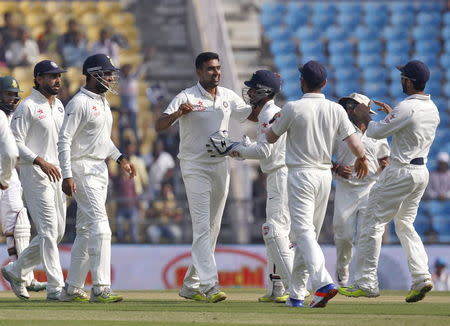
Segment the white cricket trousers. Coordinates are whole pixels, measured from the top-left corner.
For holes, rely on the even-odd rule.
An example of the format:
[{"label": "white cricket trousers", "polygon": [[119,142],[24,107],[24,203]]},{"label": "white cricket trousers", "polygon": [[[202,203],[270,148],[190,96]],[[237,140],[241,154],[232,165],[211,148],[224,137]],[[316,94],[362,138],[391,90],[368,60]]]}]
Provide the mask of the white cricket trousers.
[{"label": "white cricket trousers", "polygon": [[29,245],[22,253],[17,260],[11,267],[10,271],[18,278],[25,282],[28,274],[41,262],[46,272],[48,284],[47,285],[47,293],[58,292],[64,285],[64,280],[61,266],[59,256],[58,244],[64,235],[66,218],[66,199],[61,187],[62,181],[51,182],[46,174],[36,165],[20,165],[20,177],[24,193],[25,202],[28,210],[35,225],[37,234],[31,241]]},{"label": "white cricket trousers", "polygon": [[192,252],[192,265],[190,265],[184,279],[184,286],[197,291],[207,292],[212,288],[218,284],[218,274],[214,254],[217,239],[219,232],[224,208],[228,193],[230,177],[228,163],[226,160],[219,163],[207,163],[191,162],[181,159],[180,164],[182,175],[186,190],[192,224],[193,233]]},{"label": "white cricket trousers", "polygon": [[310,274],[312,287],[314,291],[324,286],[333,282],[331,277],[325,266],[325,261],[323,253],[317,241],[324,219],[331,187],[332,176],[330,169],[304,168],[289,168],[288,182],[289,205],[291,220],[291,230],[296,246],[291,282],[291,289],[294,285],[302,288],[306,288],[306,281],[305,272]]},{"label": "white cricket trousers", "polygon": [[[14,169],[12,173],[11,180],[9,186],[6,190],[0,190],[0,217],[3,234],[6,238],[7,247],[10,260],[14,262],[17,258],[29,244],[31,235],[31,226],[28,217],[22,198],[23,190],[16,170]],[[34,278],[33,272],[30,272],[26,277],[26,285],[28,286]],[[9,251],[16,252],[15,254]]]},{"label": "white cricket trousers", "polygon": [[72,161],[72,171],[74,180],[76,184],[76,191],[73,195],[77,203],[76,228],[76,237],[71,252],[71,261],[66,283],[71,286],[78,288],[83,288],[89,268],[91,272],[94,289],[101,291],[101,287],[110,287],[111,283],[111,231],[105,206],[107,197],[108,175],[107,165],[104,160],[83,159]]},{"label": "white cricket trousers", "polygon": [[362,226],[357,244],[355,282],[358,287],[371,294],[379,292],[377,270],[383,234],[387,223],[394,219],[396,233],[400,241],[407,258],[408,266],[412,276],[413,284],[424,277],[431,278],[428,267],[428,258],[422,242],[413,225],[416,216],[419,203],[428,183],[429,173],[425,165],[404,165],[393,161],[383,171],[379,179],[370,192],[367,213],[363,218]]},{"label": "white cricket trousers", "polygon": [[352,250],[354,241],[356,242],[358,233],[361,228],[361,216],[365,215],[367,207],[369,193],[375,182],[356,184],[351,184],[348,182],[337,179],[336,182],[333,219],[334,239],[337,254],[336,269],[340,275],[346,274],[343,271],[348,269],[352,256]]}]

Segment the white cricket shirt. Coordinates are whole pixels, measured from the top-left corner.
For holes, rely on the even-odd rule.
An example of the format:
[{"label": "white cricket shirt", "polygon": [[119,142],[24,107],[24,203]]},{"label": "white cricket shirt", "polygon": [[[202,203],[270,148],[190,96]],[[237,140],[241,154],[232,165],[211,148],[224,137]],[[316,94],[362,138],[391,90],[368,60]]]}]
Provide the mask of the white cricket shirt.
[{"label": "white cricket shirt", "polygon": [[4,186],[8,186],[11,180],[11,179],[19,153],[14,137],[10,128],[10,124],[8,118],[4,112],[0,110],[0,183]]},{"label": "white cricket shirt", "polygon": [[181,160],[186,160],[204,163],[217,163],[225,160],[225,157],[211,157],[207,151],[205,146],[208,142],[208,137],[215,132],[221,130],[228,130],[230,115],[241,121],[245,120],[251,112],[251,106],[247,105],[234,91],[219,86],[215,97],[208,93],[198,82],[195,86],[186,89],[179,93],[171,102],[162,114],[171,114],[177,111],[181,104],[188,103],[194,107],[194,111],[179,117],[180,141],[178,158]]},{"label": "white cricket shirt", "polygon": [[416,158],[424,158],[426,164],[429,150],[434,139],[435,135],[436,129],[440,121],[438,110],[436,106],[428,95],[415,94],[408,97],[397,105],[390,114],[388,114],[384,120],[377,122],[371,121],[366,132],[367,136],[378,139],[385,138],[389,136],[393,136],[391,146],[391,160],[395,161],[402,164],[409,164],[410,161]]},{"label": "white cricket shirt", "polygon": [[51,105],[45,96],[37,90],[33,88],[31,94],[20,103],[13,115],[11,123],[11,128],[15,137],[19,151],[20,159],[18,164],[32,164],[37,156],[41,157],[48,162],[59,167],[57,148],[58,134],[64,118],[64,107],[60,100],[56,98]]},{"label": "white cricket shirt", "polygon": [[390,152],[388,143],[385,138],[379,140],[369,137],[358,128],[355,125],[356,132],[364,146],[368,164],[369,166],[369,171],[367,176],[361,180],[357,178],[353,168],[356,158],[345,141],[337,139],[335,149],[336,161],[339,165],[343,166],[347,165],[351,167],[353,171],[352,177],[349,180],[336,175],[336,178],[343,182],[360,185],[362,184],[371,183],[377,179],[380,172],[380,166],[378,160],[384,157],[389,156]]},{"label": "white cricket shirt", "polygon": [[59,157],[63,178],[67,178],[72,177],[71,165],[71,161],[76,160],[85,159],[104,160],[109,157],[115,161],[120,157],[121,153],[113,143],[111,137],[112,124],[113,120],[109,104],[104,95],[100,95],[89,91],[82,87],[66,106],[66,112],[62,126],[59,135],[58,147]]},{"label": "white cricket shirt", "polygon": [[349,119],[347,114],[341,105],[326,99],[323,94],[313,93],[307,93],[299,100],[286,103],[280,112],[280,117],[273,123],[272,130],[275,134],[280,136],[287,132],[286,151],[286,164],[288,167],[303,168],[311,168],[330,169],[332,165],[331,160],[334,142],[337,138],[343,140],[355,132],[355,128]]},{"label": "white cricket shirt", "polygon": [[273,122],[272,120],[276,114],[281,110],[274,102],[274,100],[270,100],[263,106],[258,116],[257,129],[257,137],[256,141],[247,146],[240,145],[235,150],[240,153],[242,158],[251,159],[259,159],[261,169],[264,173],[268,173],[281,167],[285,166],[286,136],[284,135],[279,138],[276,143],[272,144],[268,143],[266,138],[266,134]]}]

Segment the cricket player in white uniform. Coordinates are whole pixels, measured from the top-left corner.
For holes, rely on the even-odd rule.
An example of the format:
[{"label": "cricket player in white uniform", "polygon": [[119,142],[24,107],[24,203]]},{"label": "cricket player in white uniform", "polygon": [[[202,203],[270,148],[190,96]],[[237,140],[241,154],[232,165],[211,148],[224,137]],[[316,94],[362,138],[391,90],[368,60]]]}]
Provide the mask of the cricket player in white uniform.
[{"label": "cricket player in white uniform", "polygon": [[11,127],[19,149],[20,159],[19,163],[20,175],[26,205],[35,225],[37,234],[15,262],[2,268],[2,274],[9,281],[14,292],[21,299],[28,299],[29,295],[25,287],[27,276],[35,266],[42,262],[47,275],[47,300],[58,300],[64,283],[59,257],[58,244],[64,235],[66,210],[66,199],[61,189],[61,177],[57,154],[57,144],[58,133],[64,117],[64,109],[62,104],[56,97],[60,88],[61,73],[66,72],[50,60],[43,60],[35,65],[34,70],[35,86],[31,94],[20,103],[12,118]]},{"label": "cricket player in white uniform", "polygon": [[[16,261],[18,257],[29,244],[31,235],[31,226],[28,217],[26,208],[24,206],[22,198],[22,187],[16,169],[13,167],[8,189],[0,190],[0,217],[3,233],[6,238],[7,251],[11,262]],[[17,80],[10,76],[0,77],[0,110],[4,112],[8,119],[8,124],[5,130],[9,132],[15,146],[17,149],[16,143],[9,126],[12,114],[16,108],[20,100],[19,94],[20,90]],[[27,275],[25,284],[28,291],[33,291],[38,292],[46,289],[46,283],[36,281],[32,271]],[[9,156],[5,155],[6,159]]]},{"label": "cricket player in white uniform", "polygon": [[247,142],[242,142],[230,151],[230,156],[243,159],[259,159],[261,169],[267,176],[266,222],[262,226],[262,232],[266,247],[268,260],[268,282],[267,293],[258,299],[259,302],[285,302],[289,296],[284,291],[289,288],[289,281],[292,270],[293,254],[289,237],[290,229],[290,220],[287,191],[287,168],[285,162],[286,137],[282,136],[275,144],[269,144],[266,139],[265,134],[281,109],[274,103],[274,97],[280,90],[280,76],[268,70],[258,70],[253,75],[251,80],[243,82],[247,87],[243,89],[243,97],[246,102],[252,105],[252,113],[248,119],[257,123],[257,142],[252,142],[246,138]]},{"label": "cricket player in white uniform", "polygon": [[[108,170],[105,160],[109,158],[117,162],[122,170],[128,174],[131,178],[135,176],[134,168],[111,141],[112,119],[111,109],[105,95],[108,90],[116,92],[118,77],[117,71],[110,58],[103,54],[96,54],[87,58],[83,65],[83,73],[86,77],[86,83],[67,105],[65,118],[59,136],[58,149],[63,178],[62,190],[69,196],[74,196],[77,203],[76,236],[71,253],[71,262],[65,286],[61,295],[60,301],[87,301],[105,303],[123,301],[122,296],[113,293],[111,289],[111,231],[106,210],[106,204],[108,181]],[[90,268],[93,282],[90,299],[83,289],[86,277]]]},{"label": "cricket player in white uniform", "polygon": [[339,102],[347,112],[350,120],[355,125],[356,133],[363,143],[369,167],[369,173],[364,179],[358,179],[355,174],[353,166],[355,161],[355,157],[346,144],[338,138],[335,145],[334,153],[337,160],[333,163],[333,170],[335,174],[336,187],[334,205],[333,227],[334,231],[334,240],[337,254],[336,267],[336,273],[337,281],[340,286],[346,285],[349,279],[349,267],[352,256],[353,242],[357,240],[357,236],[361,221],[360,216],[364,215],[366,209],[369,192],[382,170],[387,165],[389,154],[389,146],[386,139],[379,140],[367,137],[365,133],[367,126],[362,122],[357,120],[353,112],[357,106],[363,106],[365,110],[372,114],[377,114],[369,108],[371,101],[367,96],[357,93],[353,93],[348,96],[340,99]]},{"label": "cricket player in white uniform", "polygon": [[[286,148],[286,164],[288,168],[288,183],[289,205],[293,237],[297,246],[295,253],[293,270],[290,284],[306,288],[306,283],[300,284],[306,280],[305,273],[309,273],[315,293],[309,307],[322,307],[337,294],[337,288],[333,283],[332,279],[325,267],[324,255],[317,241],[325,215],[326,207],[331,187],[332,151],[336,138],[344,139],[356,157],[355,168],[358,177],[364,177],[367,173],[368,168],[363,146],[343,107],[326,99],[321,92],[326,83],[326,70],[318,61],[310,61],[299,68],[301,75],[301,85],[304,96],[299,100],[285,104],[279,116],[267,133],[266,136],[269,143],[275,143],[282,134],[287,133]],[[286,304],[295,307],[302,307],[304,299],[301,292],[299,296],[294,297],[290,290],[290,297]]]},{"label": "cricket player in white uniform", "polygon": [[193,231],[192,257],[193,263],[189,268],[184,279],[184,284],[180,292],[180,296],[198,301],[218,302],[226,299],[226,294],[218,288],[218,276],[214,253],[226,199],[228,194],[230,176],[227,159],[223,157],[211,157],[205,149],[205,139],[218,130],[227,130],[231,115],[243,121],[250,115],[252,109],[237,94],[228,89],[218,86],[221,74],[219,58],[216,53],[205,52],[198,55],[195,63],[198,82],[195,86],[183,90],[174,98],[158,120],[155,127],[158,132],[166,129],[178,120],[180,124],[180,148],[178,156],[188,199]]},{"label": "cricket player in white uniform", "polygon": [[368,128],[366,132],[367,136],[378,139],[392,136],[392,141],[390,163],[383,172],[369,194],[369,202],[366,215],[357,245],[356,259],[355,282],[353,286],[340,288],[339,293],[353,297],[375,297],[379,295],[377,271],[383,233],[387,223],[394,219],[396,233],[406,255],[409,268],[412,278],[411,290],[406,297],[406,302],[415,302],[423,299],[428,291],[433,287],[428,265],[428,258],[421,240],[413,225],[421,198],[427,186],[429,175],[426,165],[428,153],[435,136],[436,129],[440,121],[438,109],[429,96],[423,92],[430,75],[428,67],[420,61],[414,60],[398,68],[401,72],[402,91],[409,96],[397,105],[393,111],[387,104],[376,102],[388,114],[385,119],[379,122],[372,121],[366,112],[360,112],[363,118],[367,120]]}]

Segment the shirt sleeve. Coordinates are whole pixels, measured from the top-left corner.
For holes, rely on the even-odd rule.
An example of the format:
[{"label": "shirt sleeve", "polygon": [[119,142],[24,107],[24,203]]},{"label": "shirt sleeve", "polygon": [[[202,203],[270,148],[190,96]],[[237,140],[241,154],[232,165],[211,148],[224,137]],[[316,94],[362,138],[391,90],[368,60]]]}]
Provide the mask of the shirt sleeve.
[{"label": "shirt sleeve", "polygon": [[294,116],[293,111],[291,105],[288,103],[284,105],[282,109],[279,113],[279,117],[275,120],[271,127],[273,132],[278,136],[280,136],[286,132],[290,127],[294,119]]},{"label": "shirt sleeve", "polygon": [[119,150],[115,145],[111,139],[110,140],[110,151],[108,157],[113,160],[116,161],[122,154]]},{"label": "shirt sleeve", "polygon": [[411,122],[414,112],[413,110],[402,106],[401,102],[392,112],[385,117],[385,119],[378,122],[371,121],[366,132],[368,137],[379,139],[385,138],[392,135],[409,124]]},{"label": "shirt sleeve", "polygon": [[250,114],[252,110],[251,106],[245,103],[245,101],[233,91],[230,91],[229,93],[231,108],[231,116],[235,119],[241,122],[244,122]]},{"label": "shirt sleeve", "polygon": [[8,120],[2,111],[0,114],[0,159],[1,157],[0,166],[0,183],[4,186],[8,186],[10,181],[11,176],[19,155],[18,149],[13,135],[9,126]]},{"label": "shirt sleeve", "polygon": [[340,139],[343,140],[345,139],[356,132],[356,130],[353,124],[348,117],[347,113],[343,107],[339,105],[337,109],[338,109],[339,115],[339,124],[338,128],[337,133]]},{"label": "shirt sleeve", "polygon": [[86,120],[82,104],[79,101],[73,100],[66,106],[64,119],[60,131],[57,145],[58,149],[58,157],[62,174],[63,179],[72,177],[71,162],[71,149],[72,141],[74,136],[77,132],[79,128],[83,125],[82,121],[86,121]]},{"label": "shirt sleeve", "polygon": [[[172,100],[164,111],[163,114],[165,114],[169,115],[177,111],[178,111],[180,105],[184,103],[189,103],[189,99],[187,93],[184,91],[182,91],[172,99]],[[178,121],[178,120],[179,119],[175,120]]]},{"label": "shirt sleeve", "polygon": [[19,156],[21,161],[33,164],[34,161],[38,155],[25,145],[26,139],[28,135],[29,129],[33,121],[33,118],[29,107],[25,103],[21,103],[14,113],[12,118],[11,125],[11,129],[15,138],[19,152]]}]

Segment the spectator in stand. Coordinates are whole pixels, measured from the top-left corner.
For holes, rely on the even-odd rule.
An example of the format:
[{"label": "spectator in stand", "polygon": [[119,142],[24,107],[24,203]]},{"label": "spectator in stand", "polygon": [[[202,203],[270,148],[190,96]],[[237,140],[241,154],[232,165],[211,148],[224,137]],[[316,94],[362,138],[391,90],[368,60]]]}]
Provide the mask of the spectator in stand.
[{"label": "spectator in stand", "polygon": [[38,45],[36,41],[30,38],[28,30],[24,27],[17,28],[17,39],[9,44],[9,46],[6,51],[5,55],[7,62],[10,67],[23,66],[27,66],[34,65],[38,61],[38,57],[40,53]]},{"label": "spectator in stand", "polygon": [[117,205],[116,218],[116,233],[118,242],[125,242],[126,238],[124,228],[125,222],[128,221],[130,237],[131,242],[135,243],[139,242],[139,224],[140,220],[139,216],[138,203],[139,199],[135,187],[135,182],[134,178],[129,178],[128,174],[120,169],[117,175],[113,178],[115,201]]},{"label": "spectator in stand", "polygon": [[92,54],[96,54],[101,53],[106,55],[110,57],[115,65],[118,66],[119,64],[119,46],[117,42],[111,39],[111,35],[107,29],[104,28],[100,30],[100,37],[99,41],[95,42],[92,47],[91,52]]},{"label": "spectator in stand", "polygon": [[182,240],[182,231],[179,223],[183,218],[183,212],[181,208],[179,208],[173,192],[173,187],[168,183],[164,183],[161,188],[161,192],[153,202],[149,214],[151,219],[156,219],[156,221],[149,226],[146,231],[148,239],[151,243],[160,243],[162,237],[171,243],[180,243]]},{"label": "spectator in stand", "polygon": [[153,156],[153,162],[150,167],[149,176],[149,182],[150,194],[151,198],[157,197],[157,194],[161,192],[161,185],[164,179],[167,179],[167,175],[170,175],[172,170],[175,166],[175,162],[172,155],[165,151],[164,143],[160,140],[156,140]]},{"label": "spectator in stand", "polygon": [[71,35],[70,40],[62,45],[61,53],[62,53],[63,60],[65,67],[82,67],[84,61],[89,55],[88,47],[87,42],[82,32],[76,29]]},{"label": "spectator in stand", "polygon": [[13,16],[11,12],[5,12],[4,15],[4,26],[0,28],[0,33],[3,39],[3,41],[5,48],[9,46],[12,41],[16,40],[17,32],[17,27],[14,22],[13,20]]},{"label": "spectator in stand", "polygon": [[43,53],[53,54],[58,52],[58,45],[59,35],[54,29],[54,25],[53,20],[50,18],[45,21],[45,28],[43,32],[37,37],[37,40],[40,52]]},{"label": "spectator in stand", "polygon": [[1,33],[0,35],[0,67],[6,67],[7,65],[5,54],[6,49],[5,45],[3,41],[3,37]]},{"label": "spectator in stand", "polygon": [[62,50],[65,44],[72,43],[74,43],[74,40],[76,36],[76,34],[79,30],[78,22],[73,18],[68,21],[67,26],[67,32],[62,35],[61,36],[58,43],[58,50],[60,54],[62,54]]},{"label": "spectator in stand", "polygon": [[449,200],[450,198],[450,181],[449,160],[450,158],[448,152],[439,152],[437,155],[437,170],[430,173],[430,177],[428,187],[426,193],[426,199]]},{"label": "spectator in stand", "polygon": [[432,275],[433,284],[434,284],[433,290],[438,291],[450,291],[450,276],[446,269],[447,265],[447,262],[442,258],[438,257],[435,262],[434,265],[434,271]]},{"label": "spectator in stand", "polygon": [[132,142],[126,143],[125,151],[126,155],[129,159],[130,163],[134,165],[136,171],[136,175],[134,179],[135,189],[137,195],[139,199],[139,214],[140,218],[144,218],[145,211],[148,207],[148,201],[144,194],[144,189],[146,189],[149,183],[149,178],[144,159],[139,156],[136,143]]},{"label": "spectator in stand", "polygon": [[137,122],[138,106],[137,100],[138,96],[138,79],[141,73],[140,68],[133,72],[133,67],[129,64],[124,64],[121,69],[121,75],[119,81],[120,86],[119,91],[121,102],[121,107],[123,112],[127,118],[127,126],[133,129],[135,133],[136,139],[140,139],[139,135]]}]

